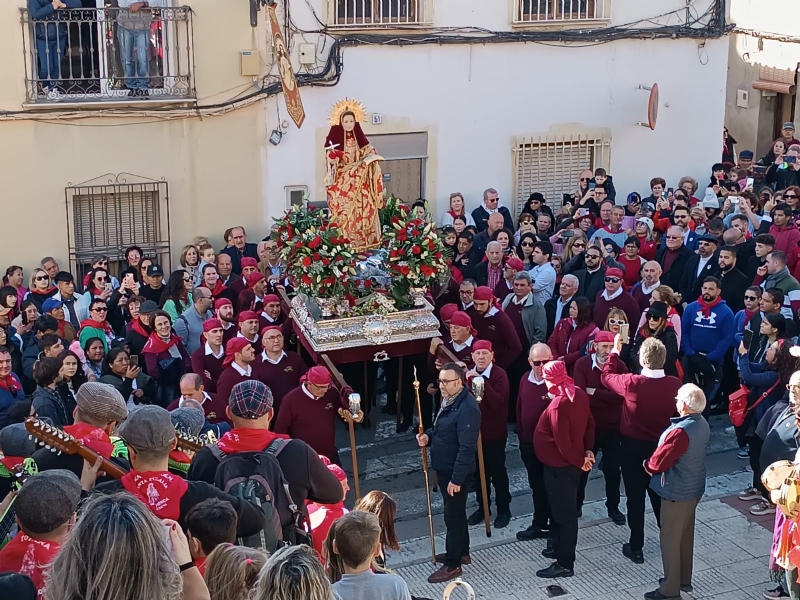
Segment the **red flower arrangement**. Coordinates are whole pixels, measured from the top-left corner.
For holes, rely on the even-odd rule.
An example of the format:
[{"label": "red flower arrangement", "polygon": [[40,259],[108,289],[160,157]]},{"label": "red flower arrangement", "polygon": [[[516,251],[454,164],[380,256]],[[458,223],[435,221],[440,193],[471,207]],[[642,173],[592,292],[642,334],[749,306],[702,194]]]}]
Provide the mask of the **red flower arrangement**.
[{"label": "red flower arrangement", "polygon": [[434,225],[419,219],[395,222],[384,234],[385,242],[389,257],[388,270],[393,279],[391,293],[399,308],[412,304],[412,288],[426,288],[439,276],[448,272],[443,243],[437,234]]}]

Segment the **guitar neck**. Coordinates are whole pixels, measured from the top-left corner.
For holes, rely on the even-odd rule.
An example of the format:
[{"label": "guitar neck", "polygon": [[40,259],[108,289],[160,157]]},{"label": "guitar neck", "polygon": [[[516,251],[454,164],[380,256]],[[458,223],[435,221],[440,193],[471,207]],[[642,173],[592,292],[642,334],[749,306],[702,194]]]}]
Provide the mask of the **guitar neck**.
[{"label": "guitar neck", "polygon": [[[128,472],[106,458],[102,457],[102,464],[99,470],[116,479],[119,479]],[[76,453],[93,465],[101,455],[84,445],[78,442],[78,446]]]}]

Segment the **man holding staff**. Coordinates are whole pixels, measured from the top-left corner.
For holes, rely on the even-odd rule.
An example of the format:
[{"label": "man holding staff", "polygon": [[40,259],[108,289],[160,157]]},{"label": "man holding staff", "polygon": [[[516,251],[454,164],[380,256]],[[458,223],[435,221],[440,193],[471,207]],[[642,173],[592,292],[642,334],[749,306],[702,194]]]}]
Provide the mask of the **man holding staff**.
[{"label": "man holding staff", "polygon": [[444,509],[444,519],[447,531],[445,564],[428,578],[428,583],[442,583],[462,576],[461,565],[469,563],[469,535],[466,511],[468,493],[476,468],[477,442],[481,424],[481,413],[477,401],[465,386],[465,371],[456,363],[448,363],[442,366],[437,383],[442,397],[441,406],[431,429],[423,434],[416,434],[420,447],[431,446],[431,465],[437,474],[443,497]]}]

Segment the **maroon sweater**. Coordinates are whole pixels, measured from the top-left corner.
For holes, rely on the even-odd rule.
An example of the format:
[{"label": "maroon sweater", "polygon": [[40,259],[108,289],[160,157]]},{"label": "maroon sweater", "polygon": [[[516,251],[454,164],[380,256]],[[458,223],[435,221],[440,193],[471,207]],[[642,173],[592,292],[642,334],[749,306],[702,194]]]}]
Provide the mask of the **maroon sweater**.
[{"label": "maroon sweater", "polygon": [[[222,362],[224,357],[217,358],[212,355],[205,355],[205,344],[204,344],[194,352],[191,356],[192,371],[200,376],[206,389],[209,393],[216,392],[217,386],[217,382],[223,370]],[[210,374],[210,378],[205,375],[205,371]]]},{"label": "maroon sweater", "polygon": [[553,399],[543,413],[534,432],[534,447],[537,458],[546,465],[554,468],[571,466],[583,468],[585,452],[593,450],[595,433],[594,421],[591,414],[588,396],[581,389],[575,389],[575,399],[571,402],[567,396],[559,396]]},{"label": "maroon sweater", "polygon": [[640,310],[640,313],[648,309],[650,305],[650,299],[652,294],[652,290],[648,295],[644,293],[641,285],[636,285],[631,292],[632,297],[636,300]]},{"label": "maroon sweater", "polygon": [[[428,353],[427,358],[427,369],[428,383],[434,385],[438,390],[438,385],[436,381],[439,375],[439,371],[436,367],[436,358],[443,365],[450,361],[440,351],[435,355]],[[473,368],[473,362],[471,356],[471,346],[468,346],[459,351],[455,350],[451,339],[447,339],[444,343],[448,350],[455,355],[458,360],[465,363],[469,369]]]},{"label": "maroon sweater", "polygon": [[228,329],[223,329],[223,345],[225,344],[233,338],[238,334],[238,328],[234,322]]},{"label": "maroon sweater", "polygon": [[499,311],[490,318],[476,312],[471,315],[473,326],[477,332],[477,339],[489,341],[492,343],[496,364],[506,370],[521,353],[522,347],[510,318],[503,311]]},{"label": "maroon sweater", "polygon": [[652,378],[634,374],[622,374],[621,363],[617,354],[612,353],[604,366],[601,379],[604,386],[624,397],[620,427],[620,433],[624,436],[638,440],[657,442],[662,434],[670,425],[670,418],[676,414],[676,394],[682,383],[678,378],[670,376],[659,378]]},{"label": "maroon sweater", "polygon": [[[213,424],[221,422],[230,422],[227,417],[226,410],[228,404],[227,400],[213,393],[209,393],[209,397],[202,404],[203,409],[207,420]],[[170,412],[178,408],[180,403],[180,397],[171,403],[166,409]]]},{"label": "maroon sweater", "polygon": [[243,376],[231,365],[224,368],[217,382],[217,395],[224,399],[229,399],[230,397],[231,391],[235,385],[241,382],[256,378],[254,369],[251,369],[251,376]]},{"label": "maroon sweater", "polygon": [[526,348],[530,347],[530,343],[529,343],[522,318],[522,305],[517,305],[512,300],[506,307],[504,311],[509,317],[514,327],[522,348]]},{"label": "maroon sweater", "polygon": [[543,413],[551,401],[545,383],[539,385],[529,382],[530,370],[521,377],[516,408],[516,430],[520,443],[533,444],[534,432]]},{"label": "maroon sweater", "polygon": [[628,293],[623,291],[621,295],[608,301],[603,296],[604,289],[596,295],[593,315],[593,319],[601,328],[605,326],[606,320],[611,309],[616,308],[620,309],[626,314],[631,330],[632,335],[638,324],[641,313],[638,302]]},{"label": "maroon sweater", "polygon": [[[591,412],[595,422],[596,431],[619,431],[623,401],[623,397],[616,393],[607,389],[601,382],[602,370],[593,368],[592,354],[581,358],[575,363],[574,378],[576,386],[585,391],[589,388],[595,388],[594,394],[589,394]],[[620,373],[627,373],[627,369],[624,364],[619,362]]]},{"label": "maroon sweater", "polygon": [[335,456],[337,452],[335,441],[335,424],[338,420],[338,408],[350,409],[336,389],[332,388],[321,398],[317,399],[309,397],[301,386],[291,391],[283,397],[282,407],[275,424],[275,432],[289,435],[292,439],[299,439],[305,442],[316,452],[329,458]]},{"label": "maroon sweater", "polygon": [[256,378],[269,387],[274,397],[274,413],[277,417],[283,398],[291,391],[300,385],[300,379],[309,369],[300,356],[294,352],[288,352],[277,364],[262,360],[262,354],[258,355],[253,365]]},{"label": "maroon sweater", "polygon": [[494,363],[491,368],[491,375],[485,379],[485,392],[480,404],[481,416],[481,433],[483,441],[492,442],[503,442],[507,440],[508,434],[508,429],[506,424],[508,415],[509,381],[506,372]]}]

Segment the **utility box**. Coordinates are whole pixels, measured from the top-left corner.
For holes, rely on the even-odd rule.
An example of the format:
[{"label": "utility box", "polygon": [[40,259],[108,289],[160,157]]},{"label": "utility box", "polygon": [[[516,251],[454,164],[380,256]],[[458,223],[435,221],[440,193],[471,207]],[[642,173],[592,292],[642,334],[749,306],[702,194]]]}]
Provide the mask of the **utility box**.
[{"label": "utility box", "polygon": [[316,48],[315,44],[309,43],[300,43],[299,46],[299,53],[298,55],[300,65],[314,65],[316,62]]},{"label": "utility box", "polygon": [[258,50],[247,50],[245,51],[241,51],[241,75],[248,77],[260,75],[260,58]]}]

